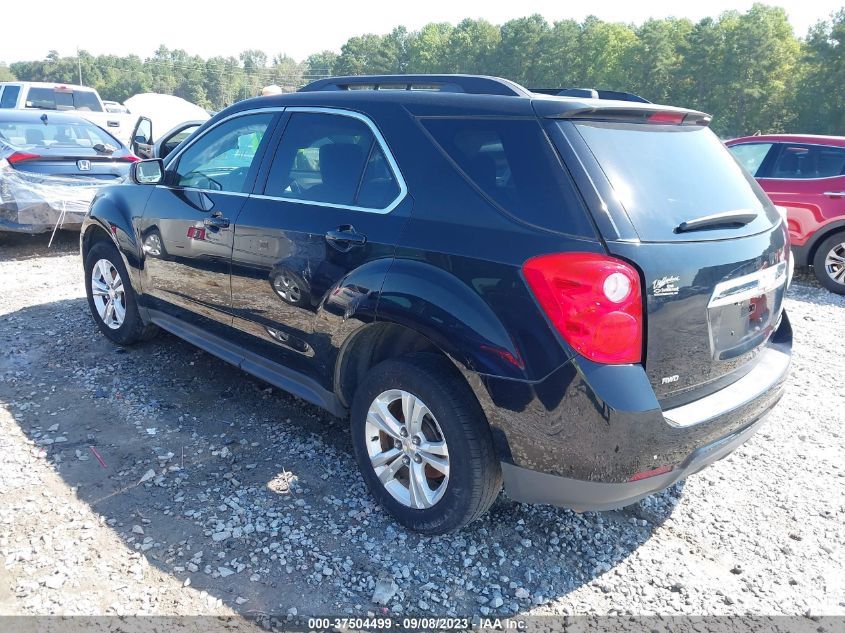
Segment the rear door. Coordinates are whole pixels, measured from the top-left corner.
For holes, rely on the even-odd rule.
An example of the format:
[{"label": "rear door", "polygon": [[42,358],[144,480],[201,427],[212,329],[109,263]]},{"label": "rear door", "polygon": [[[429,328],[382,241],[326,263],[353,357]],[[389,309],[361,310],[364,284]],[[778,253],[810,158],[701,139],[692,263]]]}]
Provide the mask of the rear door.
[{"label": "rear door", "polygon": [[581,186],[593,187],[592,210],[610,252],[633,263],[642,273],[646,303],[645,369],[664,408],[701,397],[740,377],[748,370],[779,322],[787,277],[786,234],[777,211],[753,179],[737,164],[723,144],[704,124],[682,124],[683,116],[634,117],[631,123],[617,113],[614,120],[601,120],[601,114],[589,113],[583,117],[553,123],[547,127],[570,164],[581,163],[589,177],[579,176]]},{"label": "rear door", "polygon": [[790,233],[793,244],[804,245],[820,225],[834,218],[845,218],[845,147],[798,143],[778,143],[775,147],[772,155],[756,174],[758,181],[774,203],[787,209]]},{"label": "rear door", "polygon": [[355,312],[356,305],[380,288],[385,267],[374,266],[375,273],[358,275],[356,283],[341,283],[349,274],[393,256],[395,244],[412,208],[404,182],[385,142],[374,123],[358,113],[327,109],[288,108],[283,135],[274,153],[263,192],[250,197],[235,225],[232,274],[234,325],[244,347],[270,362],[287,366],[326,385],[333,370],[331,348],[334,344],[330,326],[316,327],[317,314],[332,313],[338,322]]},{"label": "rear door", "polygon": [[237,115],[210,128],[182,151],[168,166],[164,185],[156,186],[149,198],[143,216],[138,223],[143,250],[142,289],[151,307],[209,331],[225,332],[231,324],[230,264],[235,221],[252,187],[277,114],[271,111]]}]

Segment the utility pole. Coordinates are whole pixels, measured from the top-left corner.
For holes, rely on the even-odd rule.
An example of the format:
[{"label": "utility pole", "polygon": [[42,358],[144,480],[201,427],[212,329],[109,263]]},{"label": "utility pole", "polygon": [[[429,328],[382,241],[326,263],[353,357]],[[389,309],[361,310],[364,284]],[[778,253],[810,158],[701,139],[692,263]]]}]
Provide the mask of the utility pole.
[{"label": "utility pole", "polygon": [[76,50],[77,52],[78,69],[79,79],[79,85],[83,85],[82,80],[82,72],[81,63],[80,50],[78,46]]}]

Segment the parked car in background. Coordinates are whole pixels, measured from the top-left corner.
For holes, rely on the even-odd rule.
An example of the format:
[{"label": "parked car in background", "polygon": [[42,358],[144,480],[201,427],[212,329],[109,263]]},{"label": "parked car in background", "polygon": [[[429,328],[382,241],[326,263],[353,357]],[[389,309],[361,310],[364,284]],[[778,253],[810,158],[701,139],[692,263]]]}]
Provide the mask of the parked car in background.
[{"label": "parked car in background", "polygon": [[78,85],[38,82],[2,82],[0,86],[0,109],[37,110],[71,112],[88,120],[106,130],[113,136],[124,142],[128,141],[129,127],[132,120],[128,114],[114,113],[107,110],[97,91],[92,88]]},{"label": "parked car in background", "polygon": [[537,95],[506,79],[450,74],[322,79],[293,94],[257,97],[233,105],[202,126],[166,158],[136,162],[129,184],[100,191],[86,217],[80,242],[89,307],[100,332],[120,346],[139,342],[163,328],[282,389],[350,420],[352,447],[365,483],[384,508],[407,527],[432,535],[459,528],[487,511],[503,485],[512,499],[592,511],[622,507],[678,481],[731,452],[750,437],[782,395],[791,359],[791,327],[783,306],[790,273],[787,227],[775,207],[709,128],[710,117],[702,112],[637,102]]},{"label": "parked car in background", "polygon": [[96,191],[103,186],[122,182],[128,174],[130,164],[137,159],[120,141],[86,119],[70,114],[29,110],[0,110],[0,230],[35,233],[51,230],[58,224],[65,228],[78,228]]},{"label": "parked car in background", "polygon": [[[144,93],[128,98],[124,103],[137,118],[131,134],[130,149],[141,158],[163,158],[180,141],[203,122],[207,121],[211,116],[204,109],[179,97],[154,93]],[[190,130],[187,134],[183,133]]]},{"label": "parked car in background", "polygon": [[129,109],[125,106],[115,101],[104,100],[103,103],[105,108],[107,112],[119,114],[130,114]]},{"label": "parked car in background", "polygon": [[845,295],[845,137],[802,135],[759,135],[729,140],[726,144],[737,159],[757,180],[774,203],[786,209],[792,251],[797,266],[812,266],[815,275],[821,284],[833,292]]}]

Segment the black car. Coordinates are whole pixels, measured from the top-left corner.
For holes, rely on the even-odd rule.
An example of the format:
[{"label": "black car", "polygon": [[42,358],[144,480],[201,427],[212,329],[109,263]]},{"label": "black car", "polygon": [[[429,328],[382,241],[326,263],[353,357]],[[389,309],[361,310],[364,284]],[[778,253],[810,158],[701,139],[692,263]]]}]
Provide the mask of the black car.
[{"label": "black car", "polygon": [[41,111],[0,110],[0,231],[37,233],[48,231],[59,225],[64,228],[79,228],[91,202],[98,188],[122,182],[128,176],[130,164],[138,159],[118,140],[109,133],[83,118],[70,114]]},{"label": "black car", "polygon": [[99,329],[116,344],[132,344],[163,328],[271,383],[350,421],[355,456],[370,491],[399,522],[420,532],[439,533],[460,527],[485,512],[504,486],[512,499],[593,511],[624,506],[680,480],[731,451],[751,436],[781,396],[790,361],[792,334],[782,303],[791,272],[786,227],[770,202],[708,127],[709,117],[699,112],[645,103],[537,95],[507,80],[470,76],[393,76],[322,79],[297,93],[243,101],[214,116],[166,159],[137,162],[131,184],[103,189],[94,201],[80,238],[89,302]]}]

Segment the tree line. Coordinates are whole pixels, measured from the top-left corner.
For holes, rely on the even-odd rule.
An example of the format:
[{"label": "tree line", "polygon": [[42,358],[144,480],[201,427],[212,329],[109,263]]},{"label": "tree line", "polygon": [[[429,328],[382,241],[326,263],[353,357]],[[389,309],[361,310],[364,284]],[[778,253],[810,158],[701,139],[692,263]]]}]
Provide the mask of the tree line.
[{"label": "tree line", "polygon": [[260,93],[262,87],[273,83],[291,91],[316,78],[331,75],[416,73],[476,73],[506,77],[531,88],[585,87],[635,92],[651,101],[695,108],[714,115],[713,128],[723,136],[782,131],[845,135],[845,8],[810,28],[805,37],[796,37],[783,8],[757,3],[746,12],[730,11],[695,22],[681,18],[651,19],[638,26],[588,17],[582,22],[563,20],[550,23],[537,14],[496,25],[482,19],[466,19],[457,24],[431,23],[414,32],[399,25],[386,35],[368,34],[351,37],[339,51],[320,51],[299,62],[282,53],[271,57],[264,52],[250,49],[237,56],[203,58],[161,46],[152,57],[103,55],[93,56],[81,50],[78,56],[62,57],[52,50],[44,61],[13,62],[9,67],[0,66],[0,81],[11,79],[73,83],[80,81],[96,88],[105,99],[122,100],[140,92],[172,93],[214,111]]}]

